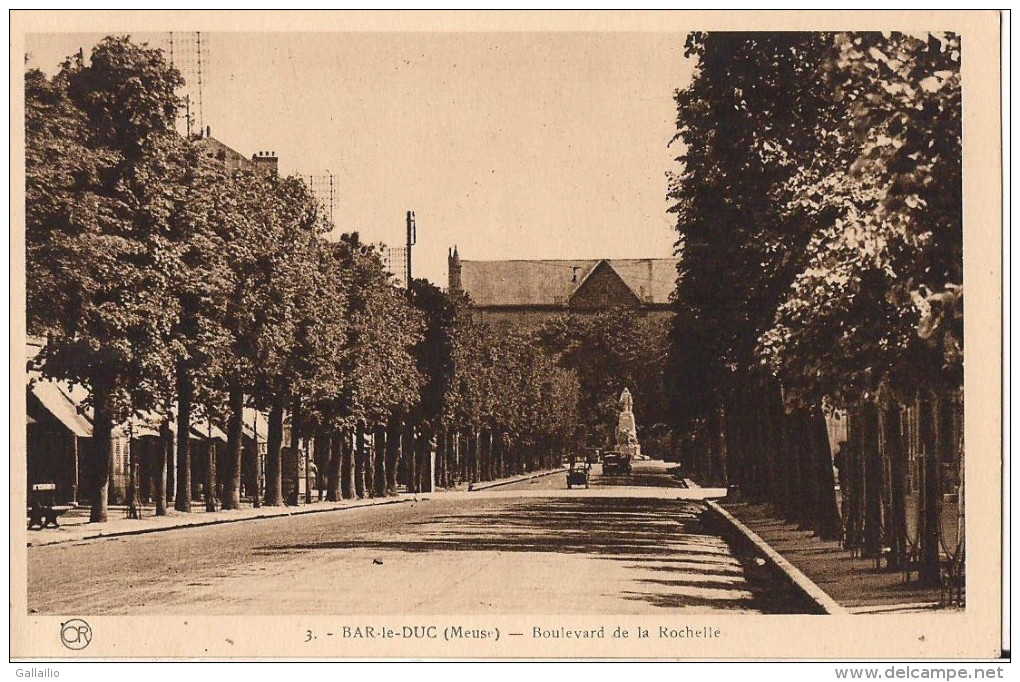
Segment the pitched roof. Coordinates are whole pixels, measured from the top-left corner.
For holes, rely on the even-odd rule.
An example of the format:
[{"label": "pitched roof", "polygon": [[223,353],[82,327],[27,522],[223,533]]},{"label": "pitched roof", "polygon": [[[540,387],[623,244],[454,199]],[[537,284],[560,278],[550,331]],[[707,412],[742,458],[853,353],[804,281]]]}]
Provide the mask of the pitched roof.
[{"label": "pitched roof", "polygon": [[600,262],[604,262],[614,270],[639,299],[645,303],[666,304],[675,287],[677,258],[664,259],[507,260],[503,261],[479,261],[461,260],[461,286],[476,306],[566,306],[574,292],[581,286]]},{"label": "pitched roof", "polygon": [[215,138],[209,137],[204,137],[194,143],[206,151],[206,155],[223,163],[228,171],[232,171],[243,168],[253,168],[255,164],[245,156]]}]

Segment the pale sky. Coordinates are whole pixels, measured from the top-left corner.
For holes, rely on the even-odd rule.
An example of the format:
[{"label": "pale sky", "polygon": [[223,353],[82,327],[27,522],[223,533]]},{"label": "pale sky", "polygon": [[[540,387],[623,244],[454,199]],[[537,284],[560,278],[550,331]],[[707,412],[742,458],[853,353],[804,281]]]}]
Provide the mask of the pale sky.
[{"label": "pale sky", "polygon": [[[689,83],[693,65],[683,57],[683,33],[203,33],[203,122],[216,138],[247,156],[262,150],[276,151],[282,173],[334,174],[340,198],[335,220],[340,231],[359,231],[366,241],[403,245],[405,211],[416,210],[418,243],[414,250],[414,273],[445,287],[447,248],[456,244],[464,260],[671,257],[675,235],[665,196],[667,173],[677,152],[666,147],[675,129],[674,90]],[[27,35],[28,64],[52,73],[65,56],[84,46],[86,55],[105,34]],[[134,38],[163,46],[166,34],[137,34]]]}]

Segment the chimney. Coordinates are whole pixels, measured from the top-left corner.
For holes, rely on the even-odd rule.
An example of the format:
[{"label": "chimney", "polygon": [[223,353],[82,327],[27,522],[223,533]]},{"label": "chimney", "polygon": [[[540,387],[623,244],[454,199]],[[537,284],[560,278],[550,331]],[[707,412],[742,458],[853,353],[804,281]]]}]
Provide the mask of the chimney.
[{"label": "chimney", "polygon": [[205,131],[205,137],[207,138],[211,138],[211,126],[206,126]]},{"label": "chimney", "polygon": [[274,175],[278,174],[278,158],[274,152],[259,152],[251,157],[255,166],[259,171]]},{"label": "chimney", "polygon": [[448,253],[448,292],[451,294],[459,294],[463,292],[461,275],[462,269],[456,245]]}]

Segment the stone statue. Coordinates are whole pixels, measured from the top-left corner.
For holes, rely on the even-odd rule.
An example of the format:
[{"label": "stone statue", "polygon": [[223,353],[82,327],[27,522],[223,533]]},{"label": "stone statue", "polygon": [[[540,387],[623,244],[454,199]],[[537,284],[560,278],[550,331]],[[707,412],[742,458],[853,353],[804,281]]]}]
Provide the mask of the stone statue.
[{"label": "stone statue", "polygon": [[633,456],[641,453],[636,434],[636,425],[633,410],[633,399],[628,389],[624,388],[619,400],[621,407],[616,436],[617,446],[620,451]]},{"label": "stone statue", "polygon": [[622,412],[633,412],[633,400],[628,388],[625,387],[622,392],[619,400]]}]

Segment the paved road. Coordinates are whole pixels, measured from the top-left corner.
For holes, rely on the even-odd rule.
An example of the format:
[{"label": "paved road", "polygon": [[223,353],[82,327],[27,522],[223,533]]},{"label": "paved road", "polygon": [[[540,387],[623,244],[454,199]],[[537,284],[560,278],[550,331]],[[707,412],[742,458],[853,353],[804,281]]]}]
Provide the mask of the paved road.
[{"label": "paved road", "polygon": [[721,524],[697,501],[681,499],[684,492],[659,463],[641,463],[629,480],[595,474],[591,490],[566,490],[563,473],[481,492],[440,494],[401,504],[238,523],[29,549],[28,606],[35,612],[57,614],[527,614],[650,614],[661,610],[777,612],[785,599],[752,557],[738,555],[720,535]]}]

